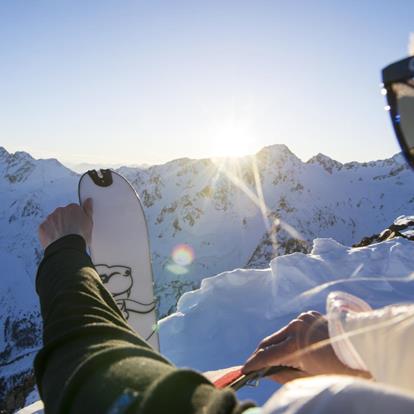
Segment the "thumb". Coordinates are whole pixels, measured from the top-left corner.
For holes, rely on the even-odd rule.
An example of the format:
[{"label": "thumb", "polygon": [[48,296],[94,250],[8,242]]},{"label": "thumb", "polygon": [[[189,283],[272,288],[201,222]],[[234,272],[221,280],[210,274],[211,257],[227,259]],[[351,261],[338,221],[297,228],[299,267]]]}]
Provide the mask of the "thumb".
[{"label": "thumb", "polygon": [[86,214],[90,217],[92,217],[93,211],[93,202],[92,198],[89,198],[84,201],[83,206],[82,206]]},{"label": "thumb", "polygon": [[272,365],[268,363],[270,359],[268,350],[260,349],[248,359],[242,368],[242,372],[245,374],[252,372],[258,371]]}]

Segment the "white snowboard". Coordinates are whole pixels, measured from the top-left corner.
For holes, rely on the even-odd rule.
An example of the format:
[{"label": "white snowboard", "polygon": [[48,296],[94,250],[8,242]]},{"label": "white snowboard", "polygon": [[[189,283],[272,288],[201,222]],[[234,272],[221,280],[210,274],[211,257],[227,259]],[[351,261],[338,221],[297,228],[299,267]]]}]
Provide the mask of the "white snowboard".
[{"label": "white snowboard", "polygon": [[116,302],[131,326],[140,336],[148,341],[154,349],[159,350],[159,340],[157,330],[156,305],[154,297],[151,258],[147,225],[143,209],[139,197],[128,181],[118,173],[110,170],[92,170],[82,175],[79,184],[79,199],[81,206],[87,198],[92,198],[93,204],[93,220],[94,224],[90,249],[91,258],[106,287],[112,294]]}]

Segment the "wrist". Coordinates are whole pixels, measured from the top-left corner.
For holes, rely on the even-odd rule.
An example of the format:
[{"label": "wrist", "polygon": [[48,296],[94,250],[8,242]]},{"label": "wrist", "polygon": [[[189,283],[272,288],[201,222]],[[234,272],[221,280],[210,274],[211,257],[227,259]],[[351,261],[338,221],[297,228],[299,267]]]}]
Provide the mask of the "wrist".
[{"label": "wrist", "polygon": [[44,254],[44,258],[45,258],[59,251],[67,248],[77,250],[82,252],[86,252],[86,241],[82,235],[73,233],[74,234],[68,234],[58,238],[51,242],[45,249]]},{"label": "wrist", "polygon": [[372,375],[367,371],[362,370],[358,369],[354,369],[349,367],[345,365],[343,365],[343,368],[338,372],[336,374],[352,376],[359,377],[367,379],[371,379],[372,377]]},{"label": "wrist", "polygon": [[71,234],[60,238],[48,245],[44,252],[44,256],[40,264],[39,264],[36,276],[36,290],[39,295],[39,285],[42,274],[45,274],[44,270],[50,267],[50,264],[54,262],[56,257],[58,261],[62,261],[58,256],[66,252],[70,251],[75,252],[77,256],[80,255],[85,258],[84,260],[89,266],[93,266],[90,258],[87,253],[86,248],[86,243],[83,237],[77,234]]}]

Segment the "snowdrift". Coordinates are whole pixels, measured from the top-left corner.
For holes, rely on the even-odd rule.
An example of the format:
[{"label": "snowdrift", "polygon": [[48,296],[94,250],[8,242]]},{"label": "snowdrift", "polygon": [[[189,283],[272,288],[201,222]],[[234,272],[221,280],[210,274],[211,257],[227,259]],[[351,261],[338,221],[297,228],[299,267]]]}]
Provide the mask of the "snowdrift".
[{"label": "snowdrift", "polygon": [[[325,313],[326,298],[329,292],[341,290],[363,298],[375,309],[393,303],[412,302],[414,297],[414,244],[406,239],[400,238],[360,248],[345,247],[332,239],[316,239],[311,253],[307,255],[299,253],[278,257],[271,262],[268,270],[234,270],[203,280],[200,289],[184,294],[178,304],[177,312],[160,321],[161,351],[180,367],[190,367],[203,371],[218,369],[233,365],[240,365],[255,348],[260,340],[288,322],[300,312],[312,309]],[[245,389],[239,392],[240,398],[250,398],[262,404],[276,390],[277,384],[266,380],[256,389]]]}]

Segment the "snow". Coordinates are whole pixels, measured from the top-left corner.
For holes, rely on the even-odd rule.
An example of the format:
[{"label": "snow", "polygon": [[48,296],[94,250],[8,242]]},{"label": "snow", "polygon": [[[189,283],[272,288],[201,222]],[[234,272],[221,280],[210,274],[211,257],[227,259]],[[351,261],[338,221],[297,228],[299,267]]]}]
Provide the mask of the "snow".
[{"label": "snow", "polygon": [[[312,309],[325,313],[325,301],[329,292],[340,290],[359,296],[375,308],[394,303],[411,301],[414,296],[414,243],[400,238],[365,247],[353,249],[330,239],[316,239],[309,255],[297,253],[276,258],[271,262],[269,270],[234,270],[203,280],[200,289],[184,294],[178,302],[177,312],[160,321],[161,350],[168,358],[181,367],[190,367],[203,371],[218,369],[243,363],[261,339],[283,326],[300,313]],[[264,380],[258,389],[245,389],[238,392],[241,398],[250,398],[262,404],[276,389],[278,385]]]},{"label": "snow", "polygon": [[[2,272],[1,281],[2,289],[0,297],[0,304],[3,314],[15,303],[19,303],[20,311],[32,311],[34,307],[37,307],[38,301],[32,292],[34,288],[33,276],[28,274],[27,273],[23,261],[11,254],[0,250],[0,263],[2,263]],[[21,277],[16,277],[16,275],[23,276]]]},{"label": "snow", "polygon": [[402,215],[404,216],[399,216],[398,218],[394,220],[394,224],[397,225],[401,225],[401,226],[405,225],[409,225],[409,223],[414,222],[414,216],[406,216]]},{"label": "snow", "polygon": [[37,389],[35,389],[27,396],[26,401],[26,405],[29,405],[34,403],[39,400],[39,394]]}]

